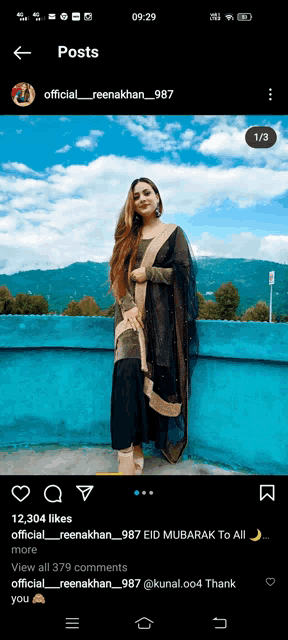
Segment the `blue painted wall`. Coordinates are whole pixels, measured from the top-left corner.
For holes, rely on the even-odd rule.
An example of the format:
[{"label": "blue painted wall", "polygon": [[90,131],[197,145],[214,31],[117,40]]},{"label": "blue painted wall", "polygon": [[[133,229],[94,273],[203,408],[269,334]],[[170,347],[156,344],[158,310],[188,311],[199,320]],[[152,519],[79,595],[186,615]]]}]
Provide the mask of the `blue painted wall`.
[{"label": "blue painted wall", "polygon": [[[110,445],[110,401],[114,360],[114,319],[101,317],[4,316],[0,317],[0,446],[2,450],[10,446],[22,447],[43,444],[76,445]],[[288,324],[199,320],[197,324],[199,339],[199,358],[192,376],[192,394],[189,405],[189,435],[185,454],[211,463],[259,474],[288,474]]]}]

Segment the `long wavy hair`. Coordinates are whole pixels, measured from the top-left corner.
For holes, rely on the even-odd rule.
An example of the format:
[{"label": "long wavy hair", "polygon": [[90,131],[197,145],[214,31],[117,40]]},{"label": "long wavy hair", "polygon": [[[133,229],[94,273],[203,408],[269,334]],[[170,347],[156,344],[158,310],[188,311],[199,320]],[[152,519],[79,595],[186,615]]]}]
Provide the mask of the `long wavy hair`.
[{"label": "long wavy hair", "polygon": [[[19,86],[20,90],[21,88],[21,93],[24,97],[25,98],[25,102],[29,102],[30,100],[30,93],[29,84],[26,83],[21,83]],[[26,90],[22,89],[23,84],[25,84],[26,88],[24,89]],[[19,102],[19,99],[18,100]]]},{"label": "long wavy hair", "polygon": [[30,102],[31,96],[30,92],[30,88],[28,84],[26,86],[26,90],[24,92],[25,101],[28,102]]},{"label": "long wavy hair", "polygon": [[133,192],[134,188],[138,182],[144,182],[148,183],[159,197],[158,210],[155,216],[159,218],[162,214],[163,206],[159,191],[157,187],[150,179],[142,177],[133,181],[130,187],[126,201],[120,212],[114,236],[115,238],[115,243],[112,256],[109,262],[110,267],[109,280],[110,284],[109,293],[113,293],[118,302],[126,294],[129,280],[137,259],[138,247],[141,240],[141,232],[143,225],[143,217],[134,211],[134,203]]}]

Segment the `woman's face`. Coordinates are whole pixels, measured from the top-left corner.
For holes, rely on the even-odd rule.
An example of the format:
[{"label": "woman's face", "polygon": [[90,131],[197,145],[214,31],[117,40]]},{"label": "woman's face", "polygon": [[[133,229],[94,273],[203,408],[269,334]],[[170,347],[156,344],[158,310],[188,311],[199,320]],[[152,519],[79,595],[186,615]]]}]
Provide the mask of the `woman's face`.
[{"label": "woman's face", "polygon": [[144,217],[149,217],[155,210],[159,201],[159,197],[154,191],[152,187],[148,183],[144,182],[138,182],[135,186],[133,191],[134,201],[134,210],[139,214]]}]

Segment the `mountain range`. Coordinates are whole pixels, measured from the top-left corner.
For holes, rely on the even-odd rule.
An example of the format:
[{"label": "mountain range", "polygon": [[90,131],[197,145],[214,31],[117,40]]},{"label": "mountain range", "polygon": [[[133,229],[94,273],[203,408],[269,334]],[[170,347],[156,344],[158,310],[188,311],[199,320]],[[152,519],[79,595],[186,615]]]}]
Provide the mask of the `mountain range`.
[{"label": "mountain range", "polygon": [[[237,258],[216,258],[199,256],[197,260],[197,291],[203,295],[205,300],[215,300],[213,293],[224,283],[231,282],[238,289],[240,300],[236,313],[241,314],[261,300],[265,301],[269,307],[270,298],[269,271],[275,271],[275,282],[272,293],[272,310],[277,316],[288,313],[288,265],[269,261]],[[19,293],[28,293],[34,295],[43,295],[48,301],[50,311],[62,312],[67,306],[71,300],[79,301],[85,296],[92,296],[102,310],[106,309],[114,303],[114,295],[108,293],[109,285],[109,262],[98,263],[89,261],[86,262],[76,262],[66,267],[46,270],[39,269],[19,272],[9,275],[0,272],[0,286],[6,286],[14,297]]]}]

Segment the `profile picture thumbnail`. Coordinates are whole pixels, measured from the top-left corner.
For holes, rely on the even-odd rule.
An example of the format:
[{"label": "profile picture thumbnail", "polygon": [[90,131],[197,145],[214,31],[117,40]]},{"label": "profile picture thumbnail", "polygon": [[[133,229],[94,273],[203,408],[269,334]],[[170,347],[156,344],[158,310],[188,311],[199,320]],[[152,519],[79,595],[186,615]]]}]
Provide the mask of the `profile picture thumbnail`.
[{"label": "profile picture thumbnail", "polygon": [[24,107],[29,106],[34,101],[35,97],[35,92],[34,88],[30,84],[23,82],[19,82],[12,88],[11,95],[13,101],[17,106]]}]

